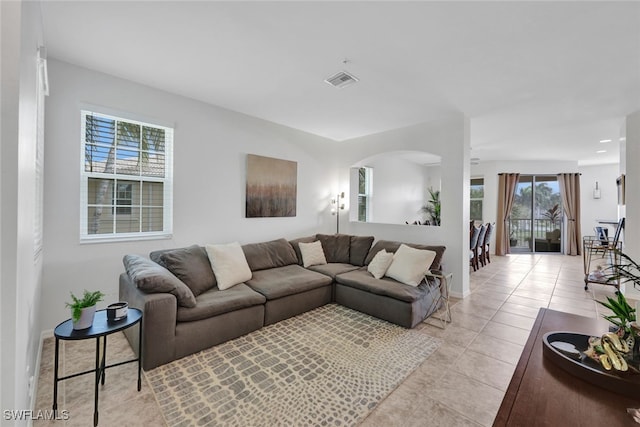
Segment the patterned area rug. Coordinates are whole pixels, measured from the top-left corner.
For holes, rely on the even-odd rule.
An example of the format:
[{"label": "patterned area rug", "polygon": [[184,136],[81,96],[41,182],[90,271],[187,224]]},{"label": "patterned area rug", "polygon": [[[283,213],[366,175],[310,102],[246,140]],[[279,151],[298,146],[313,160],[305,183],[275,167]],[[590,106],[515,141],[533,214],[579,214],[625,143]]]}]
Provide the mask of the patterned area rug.
[{"label": "patterned area rug", "polygon": [[353,425],[363,420],[372,409],[393,390],[438,347],[441,341],[414,330],[409,330],[339,305],[331,304],[269,326],[250,334],[162,366],[145,373],[169,426],[298,426],[321,425],[342,426]]}]

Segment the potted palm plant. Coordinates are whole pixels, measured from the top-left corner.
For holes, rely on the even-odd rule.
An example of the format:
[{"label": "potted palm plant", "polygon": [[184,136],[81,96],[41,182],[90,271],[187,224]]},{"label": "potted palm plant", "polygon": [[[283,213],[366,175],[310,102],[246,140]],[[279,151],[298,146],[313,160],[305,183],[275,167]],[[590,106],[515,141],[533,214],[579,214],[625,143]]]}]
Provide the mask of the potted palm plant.
[{"label": "potted palm plant", "polygon": [[440,190],[434,190],[431,186],[428,190],[429,194],[429,198],[423,206],[421,207],[420,212],[425,214],[429,217],[427,218],[428,224],[437,226],[441,225],[441,211]]},{"label": "potted palm plant", "polygon": [[71,303],[67,302],[66,306],[70,308],[72,313],[73,330],[79,330],[86,329],[92,326],[96,308],[96,304],[103,299],[105,295],[100,291],[89,292],[85,289],[82,298],[78,298],[72,293],[70,293],[72,301]]}]

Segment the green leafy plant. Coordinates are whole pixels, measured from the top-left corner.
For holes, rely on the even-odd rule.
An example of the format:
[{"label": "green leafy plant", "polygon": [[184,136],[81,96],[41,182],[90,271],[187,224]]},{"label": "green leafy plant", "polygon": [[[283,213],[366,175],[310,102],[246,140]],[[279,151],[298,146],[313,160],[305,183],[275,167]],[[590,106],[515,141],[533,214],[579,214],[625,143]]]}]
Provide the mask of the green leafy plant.
[{"label": "green leafy plant", "polygon": [[428,215],[429,224],[438,226],[441,225],[441,211],[440,190],[434,190],[431,186],[428,190],[429,194],[429,198],[423,206],[421,207],[420,212]]},{"label": "green leafy plant", "polygon": [[72,303],[66,302],[66,307],[71,308],[72,312],[72,318],[75,323],[80,319],[82,309],[88,307],[94,306],[95,305],[104,298],[105,294],[100,291],[89,292],[85,290],[82,298],[76,297],[72,292],[70,293],[72,301]]},{"label": "green leafy plant", "polygon": [[613,312],[613,315],[603,315],[603,318],[615,325],[624,330],[626,334],[631,332],[631,328],[630,323],[636,321],[636,310],[628,304],[627,300],[622,292],[617,292],[617,298],[608,297],[606,302],[597,300],[595,301]]},{"label": "green leafy plant", "polygon": [[556,204],[551,208],[546,210],[542,215],[547,218],[553,222],[554,222],[558,221],[561,217],[562,216],[562,212],[558,204]]},{"label": "green leafy plant", "polygon": [[607,279],[608,282],[623,283],[632,282],[635,289],[640,289],[640,265],[633,260],[630,256],[617,249],[614,249],[614,259],[619,259],[620,261],[608,267],[608,270],[612,272]]}]

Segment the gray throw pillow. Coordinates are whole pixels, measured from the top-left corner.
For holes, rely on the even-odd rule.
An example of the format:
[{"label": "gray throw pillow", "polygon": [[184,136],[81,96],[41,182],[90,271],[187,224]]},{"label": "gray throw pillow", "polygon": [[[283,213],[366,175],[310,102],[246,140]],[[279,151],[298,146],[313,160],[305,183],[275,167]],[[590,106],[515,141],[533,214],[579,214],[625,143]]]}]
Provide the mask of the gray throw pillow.
[{"label": "gray throw pillow", "polygon": [[134,284],[141,290],[147,293],[171,293],[177,298],[178,305],[190,308],[196,306],[196,300],[191,290],[168,270],[154,262],[138,255],[125,255],[123,259],[123,264],[128,275]]},{"label": "gray throw pillow", "polygon": [[350,250],[351,236],[342,234],[327,235],[321,234],[317,234],[317,237],[320,241],[324,250],[326,259],[328,263],[350,263]]},{"label": "gray throw pillow", "polygon": [[350,264],[358,266],[363,266],[366,257],[369,251],[374,240],[374,236],[356,236],[352,235],[350,238]]},{"label": "gray throw pillow", "polygon": [[188,286],[196,297],[208,290],[216,286],[216,281],[206,250],[198,245],[193,245],[186,248],[177,249],[165,252],[160,257],[163,265],[178,278]]}]

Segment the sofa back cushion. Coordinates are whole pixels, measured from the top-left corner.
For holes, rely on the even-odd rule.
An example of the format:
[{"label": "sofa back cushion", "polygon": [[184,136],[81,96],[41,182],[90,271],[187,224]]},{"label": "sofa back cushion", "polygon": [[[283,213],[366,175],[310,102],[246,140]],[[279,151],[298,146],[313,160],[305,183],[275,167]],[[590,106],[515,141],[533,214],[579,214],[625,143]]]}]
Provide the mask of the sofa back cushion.
[{"label": "sofa back cushion", "polygon": [[251,271],[257,271],[272,268],[281,267],[298,263],[298,258],[294,249],[288,241],[283,238],[267,242],[248,244],[242,246],[246,259]]},{"label": "sofa back cushion", "polygon": [[206,291],[217,285],[216,279],[212,270],[206,250],[202,247],[197,245],[193,245],[189,247],[169,250],[155,251],[150,254],[150,258],[165,267],[189,287],[196,297]]},{"label": "sofa back cushion", "polygon": [[317,234],[317,239],[321,242],[325,255],[326,261],[329,263],[350,263],[350,252],[351,236],[342,234],[327,235],[323,234]]},{"label": "sofa back cushion", "polygon": [[[446,249],[446,246],[432,245],[425,245],[409,243],[404,243],[411,248],[434,251],[436,255],[429,269],[434,270],[441,270],[442,257]],[[395,253],[402,243],[395,241],[379,240],[374,244],[365,260],[365,265],[369,265],[373,258],[379,250],[385,249],[386,251]]]},{"label": "sofa back cushion", "polygon": [[368,253],[374,240],[374,236],[359,236],[352,235],[350,238],[350,244],[349,263],[353,265],[359,266],[363,266]]},{"label": "sofa back cushion", "polygon": [[195,307],[196,303],[195,297],[190,289],[179,279],[164,267],[152,261],[138,255],[124,255],[123,262],[127,274],[136,287],[147,293],[171,293],[176,297],[178,305],[184,307]]},{"label": "sofa back cushion", "polygon": [[303,265],[303,261],[299,245],[299,243],[311,243],[317,240],[316,235],[311,236],[299,238],[289,241],[289,243],[295,251],[297,259],[297,263],[300,265]]}]

